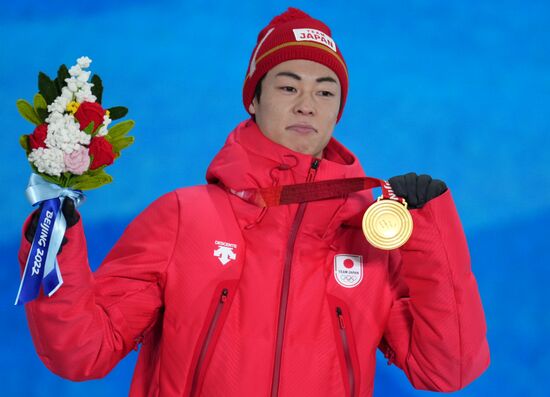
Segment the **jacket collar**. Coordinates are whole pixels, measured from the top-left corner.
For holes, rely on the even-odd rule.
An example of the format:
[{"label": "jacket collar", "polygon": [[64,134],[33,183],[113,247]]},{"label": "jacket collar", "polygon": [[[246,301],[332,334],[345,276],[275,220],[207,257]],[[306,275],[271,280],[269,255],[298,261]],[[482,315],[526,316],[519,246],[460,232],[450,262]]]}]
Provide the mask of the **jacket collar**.
[{"label": "jacket collar", "polygon": [[[223,147],[213,160],[207,170],[206,178],[208,183],[221,183],[230,189],[238,191],[277,185],[285,185],[305,182],[315,157],[293,151],[268,139],[253,120],[249,119],[239,124],[229,135]],[[311,207],[318,207],[316,220],[309,225],[316,230],[318,236],[326,236],[342,223],[358,225],[358,221],[372,200],[372,195],[370,190],[351,194],[346,198],[327,200],[309,203]],[[324,151],[315,174],[315,181],[365,176],[357,157],[332,137]],[[243,203],[239,207],[241,225],[256,223],[263,217],[261,209],[254,210],[252,205]]]},{"label": "jacket collar", "polygon": [[[228,137],[224,146],[213,160],[208,169],[206,177],[208,183],[215,183],[220,181],[225,185],[236,190],[271,186],[275,184],[289,184],[305,182],[313,161],[313,156],[296,152],[272,141],[265,137],[253,120],[249,119],[239,124]],[[324,155],[317,170],[315,180],[322,180],[365,176],[358,159],[354,155],[335,139],[332,137],[324,151]]]}]

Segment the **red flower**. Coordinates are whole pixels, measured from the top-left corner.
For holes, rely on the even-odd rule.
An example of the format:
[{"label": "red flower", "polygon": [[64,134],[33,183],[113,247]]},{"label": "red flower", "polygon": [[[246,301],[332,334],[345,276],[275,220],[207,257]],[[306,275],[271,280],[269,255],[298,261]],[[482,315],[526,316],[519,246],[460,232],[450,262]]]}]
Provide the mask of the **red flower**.
[{"label": "red flower", "polygon": [[95,132],[100,125],[103,124],[103,119],[105,114],[105,110],[101,106],[100,104],[93,102],[83,102],[78,108],[74,116],[80,124],[80,129],[83,131],[92,122],[94,122],[93,132]]},{"label": "red flower", "polygon": [[36,149],[41,147],[44,148],[46,147],[45,140],[47,136],[47,124],[42,124],[38,126],[37,126],[34,131],[30,136],[29,134],[29,144],[31,149]]},{"label": "red flower", "polygon": [[95,136],[91,141],[89,147],[89,154],[94,157],[90,166],[90,170],[98,169],[100,166],[112,164],[117,154],[114,153],[112,145],[103,137]]}]

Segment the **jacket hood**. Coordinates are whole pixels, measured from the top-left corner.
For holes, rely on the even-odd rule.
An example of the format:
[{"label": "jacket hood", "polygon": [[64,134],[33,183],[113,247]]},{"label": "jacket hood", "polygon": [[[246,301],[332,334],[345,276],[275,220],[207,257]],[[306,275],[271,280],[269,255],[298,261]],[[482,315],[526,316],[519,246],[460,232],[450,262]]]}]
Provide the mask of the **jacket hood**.
[{"label": "jacket hood", "polygon": [[[237,126],[229,135],[223,147],[215,157],[208,168],[206,176],[207,182],[211,184],[220,182],[227,187],[237,191],[241,190],[299,183],[304,183],[311,168],[314,156],[296,152],[272,141],[263,135],[258,126],[252,119],[248,119]],[[335,139],[331,138],[323,153],[323,157],[320,161],[315,176],[315,181],[346,178],[361,177],[366,176],[356,156]],[[361,211],[361,216],[372,199],[371,191],[364,191],[351,194],[346,200],[351,206],[347,205],[349,211],[348,218],[354,212]]]}]

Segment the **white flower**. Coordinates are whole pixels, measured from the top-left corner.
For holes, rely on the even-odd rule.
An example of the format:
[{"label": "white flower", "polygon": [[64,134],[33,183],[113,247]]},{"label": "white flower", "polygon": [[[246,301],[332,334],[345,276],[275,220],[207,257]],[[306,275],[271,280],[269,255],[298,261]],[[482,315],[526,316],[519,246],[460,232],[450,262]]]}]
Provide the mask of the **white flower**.
[{"label": "white flower", "polygon": [[48,111],[50,112],[54,112],[63,113],[65,110],[69,101],[69,99],[63,96],[60,96],[56,98],[52,104],[48,105]]},{"label": "white flower", "polygon": [[55,148],[60,150],[65,153],[69,154],[78,149],[83,145],[88,145],[90,142],[91,136],[80,130],[79,124],[71,114],[65,114],[60,117],[56,117],[49,120],[47,136],[44,143],[50,148]]},{"label": "white flower", "polygon": [[66,79],[67,81],[67,87],[70,92],[75,93],[78,89],[78,88],[75,82],[71,79]]},{"label": "white flower", "polygon": [[108,134],[108,127],[109,125],[112,121],[106,112],[103,117],[103,120],[102,127],[98,130],[97,135],[100,136],[104,136]]},{"label": "white flower", "polygon": [[62,92],[61,96],[69,101],[71,101],[71,100],[73,96],[73,92],[66,86],[62,88]]},{"label": "white flower", "polygon": [[[65,101],[67,101],[66,98],[60,97],[59,96],[56,100],[47,107],[49,112],[52,113],[62,113],[65,111],[66,105]],[[61,98],[64,100],[59,100],[57,99]]]},{"label": "white flower", "polygon": [[97,132],[97,136],[106,136],[108,134],[108,130],[106,126],[104,124]]},{"label": "white flower", "polygon": [[54,176],[59,176],[65,170],[64,159],[64,153],[60,150],[56,148],[39,148],[37,149],[33,149],[28,158],[31,163],[35,165],[39,172]]},{"label": "white flower", "polygon": [[84,69],[89,67],[92,61],[89,57],[85,56],[83,56],[77,59],[77,65]]},{"label": "white flower", "polygon": [[91,72],[89,71],[83,71],[78,75],[77,80],[83,83],[87,82],[90,76]]},{"label": "white flower", "polygon": [[77,91],[75,94],[77,103],[90,102],[96,102],[97,99],[96,96],[92,95],[90,91]]},{"label": "white flower", "polygon": [[113,121],[109,118],[111,117],[106,113],[105,112],[103,119],[103,123],[106,127],[107,126]]},{"label": "white flower", "polygon": [[45,119],[46,123],[50,124],[58,122],[59,120],[63,118],[63,114],[58,112],[53,112],[49,114],[49,116]]},{"label": "white flower", "polygon": [[92,93],[91,89],[94,84],[87,82],[92,72],[84,70],[91,64],[91,59],[87,57],[82,57],[77,60],[77,65],[72,66],[69,70],[70,78],[64,79],[67,85],[67,89],[74,95],[75,100],[80,103],[87,101],[90,102],[94,102],[98,99]]},{"label": "white flower", "polygon": [[75,65],[69,69],[69,73],[71,77],[78,76],[81,72],[81,68],[79,67],[81,66]]}]

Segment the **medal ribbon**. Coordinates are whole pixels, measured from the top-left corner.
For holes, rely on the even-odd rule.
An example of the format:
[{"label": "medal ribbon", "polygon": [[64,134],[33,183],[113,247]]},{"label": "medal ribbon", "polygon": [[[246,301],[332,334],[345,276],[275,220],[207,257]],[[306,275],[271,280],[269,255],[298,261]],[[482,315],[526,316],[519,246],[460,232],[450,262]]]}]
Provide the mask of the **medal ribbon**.
[{"label": "medal ribbon", "polygon": [[222,186],[231,193],[259,207],[271,207],[281,205],[313,201],[343,197],[347,194],[364,190],[368,190],[377,187],[381,187],[382,191],[382,198],[389,199],[404,203],[404,199],[395,195],[388,181],[371,177],[359,177],[357,178],[337,179],[288,185],[275,186],[271,187],[254,189],[236,190]]},{"label": "medal ribbon", "polygon": [[16,305],[30,302],[38,296],[41,284],[46,295],[51,296],[59,289],[63,282],[56,257],[62,242],[66,227],[66,222],[62,212],[61,207],[65,197],[73,199],[77,208],[84,200],[83,192],[66,188],[47,182],[37,174],[31,174],[26,193],[27,198],[33,206],[39,205],[41,209],[37,227],[29,253],[15,302]]}]

